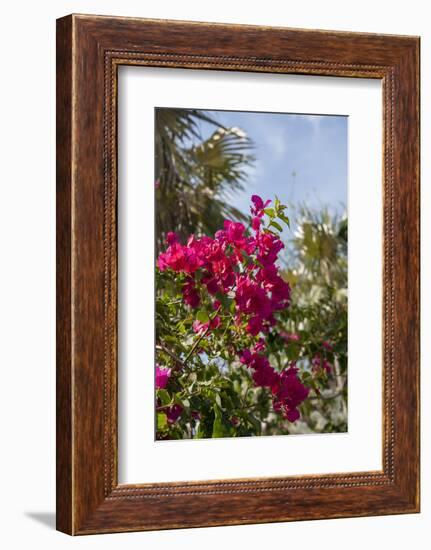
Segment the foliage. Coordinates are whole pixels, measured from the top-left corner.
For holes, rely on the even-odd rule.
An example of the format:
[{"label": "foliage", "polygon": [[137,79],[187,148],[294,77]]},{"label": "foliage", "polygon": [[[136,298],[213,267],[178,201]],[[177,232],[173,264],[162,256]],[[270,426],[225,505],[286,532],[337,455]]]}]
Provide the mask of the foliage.
[{"label": "foliage", "polygon": [[319,220],[306,211],[295,240],[290,269],[281,270],[280,259],[284,246],[279,234],[289,225],[285,206],[276,198],[273,204],[253,195],[250,222],[247,230],[243,223],[227,220],[214,237],[190,235],[186,240],[173,233],[167,233],[164,253],[159,254],[156,271],[156,383],[157,439],[228,437],[295,433],[301,425],[301,431],[342,431],[346,429],[344,410],[337,416],[334,408],[345,409],[345,384],[340,382],[347,365],[346,342],[347,325],[345,283],[347,243],[347,227],[343,221]]},{"label": "foliage", "polygon": [[289,248],[288,260],[290,264],[283,274],[292,287],[292,304],[285,316],[286,330],[296,333],[303,339],[313,338],[316,352],[321,342],[330,342],[333,354],[333,371],[329,377],[327,387],[320,392],[319,399],[312,399],[303,405],[301,421],[291,428],[291,432],[341,432],[347,430],[347,246],[347,218],[331,215],[326,209],[315,212],[304,206],[299,211],[298,228]]}]

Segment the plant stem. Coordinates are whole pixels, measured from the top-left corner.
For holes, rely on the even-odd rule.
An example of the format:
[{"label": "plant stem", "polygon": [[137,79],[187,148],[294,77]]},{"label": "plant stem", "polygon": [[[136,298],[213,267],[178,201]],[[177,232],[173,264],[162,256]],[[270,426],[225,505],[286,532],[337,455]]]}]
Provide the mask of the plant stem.
[{"label": "plant stem", "polygon": [[202,339],[204,338],[210,329],[211,325],[211,323],[217,315],[221,307],[220,305],[208,321],[208,325],[204,332],[201,333],[193,345],[191,349],[184,360],[183,365],[184,366],[185,366],[190,358],[193,354],[197,348]]},{"label": "plant stem", "polygon": [[174,360],[178,363],[184,366],[184,362],[171,351],[166,347],[162,344],[157,344],[156,346],[156,350],[161,351],[162,351],[168,355]]}]

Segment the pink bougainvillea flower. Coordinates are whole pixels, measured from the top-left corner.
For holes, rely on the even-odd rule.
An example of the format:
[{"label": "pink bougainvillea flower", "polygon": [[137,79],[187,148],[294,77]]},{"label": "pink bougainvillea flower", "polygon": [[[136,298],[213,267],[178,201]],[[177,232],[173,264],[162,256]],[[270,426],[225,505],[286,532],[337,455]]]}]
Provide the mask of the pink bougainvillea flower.
[{"label": "pink bougainvillea flower", "polygon": [[186,263],[183,270],[187,273],[192,274],[203,265],[203,263],[198,254],[195,250],[189,248],[185,248],[184,254],[185,252]]},{"label": "pink bougainvillea flower", "polygon": [[241,353],[240,358],[240,362],[248,366],[249,364],[250,366],[253,357],[251,351],[248,349],[246,349]]},{"label": "pink bougainvillea flower", "polygon": [[244,225],[240,222],[235,222],[228,220],[224,220],[224,226],[225,236],[228,243],[240,247],[245,244],[245,229]]},{"label": "pink bougainvillea flower", "polygon": [[264,208],[264,203],[261,197],[257,195],[252,195],[251,200],[253,202],[254,208],[260,210]]},{"label": "pink bougainvillea flower", "polygon": [[205,285],[207,289],[209,294],[214,295],[220,290],[219,283],[217,279],[210,274],[207,274],[202,277],[201,282],[201,283]]},{"label": "pink bougainvillea flower", "polygon": [[215,279],[218,284],[218,290],[223,290],[224,293],[227,293],[235,283],[235,274],[233,270],[233,266],[229,257],[223,257],[222,259],[215,261],[211,262],[211,269]]},{"label": "pink bougainvillea flower", "polygon": [[216,329],[220,326],[221,322],[221,320],[219,316],[216,316],[215,318],[211,320],[210,324],[210,328],[212,329]]},{"label": "pink bougainvillea flower", "polygon": [[261,352],[265,351],[266,344],[264,339],[262,338],[260,338],[256,344],[254,346],[253,351],[259,353],[257,352]]},{"label": "pink bougainvillea flower", "polygon": [[197,320],[195,320],[192,325],[193,330],[198,334],[200,334],[204,332],[208,329],[209,325],[209,322],[202,323],[201,321]]},{"label": "pink bougainvillea flower", "polygon": [[313,371],[318,371],[319,369],[323,369],[328,375],[331,371],[332,365],[324,358],[320,357],[319,355],[315,355],[312,360],[312,367]]},{"label": "pink bougainvillea flower", "polygon": [[210,329],[216,329],[220,326],[221,322],[220,316],[216,316],[215,318],[210,321],[203,323],[199,320],[195,320],[192,325],[193,330],[198,334],[201,334]]},{"label": "pink bougainvillea flower", "polygon": [[253,314],[262,318],[268,317],[272,313],[271,300],[265,291],[264,287],[245,275],[240,275],[237,279],[236,301],[237,311],[246,314]]},{"label": "pink bougainvillea flower", "polygon": [[168,423],[172,424],[176,422],[182,414],[183,408],[180,404],[175,404],[171,407],[170,407],[166,410],[166,414]]},{"label": "pink bougainvillea flower", "polygon": [[261,368],[254,370],[252,376],[254,381],[256,385],[263,387],[271,387],[275,382],[277,378],[277,374],[275,370],[268,365]]},{"label": "pink bougainvillea flower", "polygon": [[297,375],[298,371],[296,367],[290,367],[284,370],[280,375],[280,386],[277,392],[277,396],[281,401],[289,400],[291,404],[295,407],[304,400],[308,395],[309,389],[304,386]]},{"label": "pink bougainvillea flower", "polygon": [[184,285],[182,290],[184,302],[193,308],[197,308],[200,303],[200,297],[195,285],[194,280],[190,278]]},{"label": "pink bougainvillea flower", "polygon": [[256,216],[255,215],[252,219],[252,226],[253,230],[257,231],[260,229],[261,221],[260,217]]},{"label": "pink bougainvillea flower", "polygon": [[280,333],[280,335],[286,342],[293,341],[299,341],[300,339],[300,338],[299,334],[295,333],[289,333],[284,331]]},{"label": "pink bougainvillea flower", "polygon": [[273,396],[273,406],[275,411],[281,413],[285,418],[291,422],[295,421],[299,418],[300,414],[297,408],[308,396],[309,390],[301,381],[297,375],[298,370],[293,363],[286,369],[279,373],[272,368],[267,357],[253,350],[245,349],[240,355],[240,362],[244,364],[252,370],[252,376],[254,383],[258,386],[270,388]]},{"label": "pink bougainvillea flower", "polygon": [[251,207],[251,213],[256,216],[261,217],[263,216],[264,212],[263,212],[266,207],[271,203],[271,199],[264,202],[260,196],[256,195],[252,195],[251,199],[253,203],[254,207]]},{"label": "pink bougainvillea flower", "polygon": [[264,330],[263,320],[261,316],[256,315],[256,316],[250,318],[247,324],[246,329],[251,335],[256,336],[262,331]]},{"label": "pink bougainvillea flower", "polygon": [[166,261],[166,257],[164,253],[163,253],[161,254],[160,254],[156,261],[156,265],[159,270],[163,272],[164,271],[169,267]]},{"label": "pink bougainvillea flower", "polygon": [[293,409],[285,408],[284,415],[285,417],[288,421],[293,423],[294,422],[300,418],[300,414],[298,410],[294,408]]},{"label": "pink bougainvillea flower", "polygon": [[167,241],[168,245],[171,245],[178,242],[179,239],[178,238],[177,234],[174,232],[168,232],[166,238],[166,243]]},{"label": "pink bougainvillea flower", "polygon": [[171,369],[167,368],[160,367],[159,365],[156,365],[156,369],[155,384],[157,389],[163,389],[167,387],[168,382],[171,375]]},{"label": "pink bougainvillea flower", "polygon": [[177,242],[173,242],[164,253],[160,254],[157,261],[157,265],[160,270],[163,271],[168,268],[176,272],[181,272],[191,274],[195,272],[202,264],[202,262],[194,249],[183,246]]},{"label": "pink bougainvillea flower", "polygon": [[257,257],[258,261],[265,266],[269,266],[275,263],[277,259],[278,254],[284,247],[284,245],[280,239],[275,235],[271,233],[260,233],[258,236],[258,245],[259,253]]},{"label": "pink bougainvillea flower", "polygon": [[236,265],[240,264],[244,261],[244,257],[240,249],[239,248],[235,248],[232,253],[231,259],[233,264],[237,264]]},{"label": "pink bougainvillea flower", "polygon": [[289,367],[280,374],[277,384],[272,387],[272,391],[274,396],[274,409],[282,413],[285,418],[291,422],[293,422],[298,419],[300,415],[296,408],[309,396],[309,388],[303,385],[297,375],[297,367]]},{"label": "pink bougainvillea flower", "polygon": [[333,350],[333,346],[331,342],[327,341],[323,341],[322,344],[322,346],[328,350],[328,351],[332,351]]},{"label": "pink bougainvillea flower", "polygon": [[183,248],[181,244],[177,243],[172,243],[168,248],[165,253],[160,254],[157,261],[157,265],[161,271],[169,268],[176,272],[180,272],[184,270],[186,261]]},{"label": "pink bougainvillea flower", "polygon": [[218,230],[215,234],[215,239],[218,241],[216,242],[222,243],[226,242],[226,232],[223,230]]},{"label": "pink bougainvillea flower", "polygon": [[240,423],[240,419],[236,416],[232,416],[230,420],[231,424],[235,427],[239,425]]}]

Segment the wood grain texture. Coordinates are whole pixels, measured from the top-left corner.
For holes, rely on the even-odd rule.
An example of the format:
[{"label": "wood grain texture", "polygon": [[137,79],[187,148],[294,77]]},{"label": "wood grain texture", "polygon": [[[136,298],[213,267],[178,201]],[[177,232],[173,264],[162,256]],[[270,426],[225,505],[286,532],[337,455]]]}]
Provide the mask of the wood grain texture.
[{"label": "wood grain texture", "polygon": [[[419,508],[419,61],[419,38],[248,26],[71,15],[58,21],[57,58],[57,513],[57,529],[72,534],[155,529],[417,512]],[[117,67],[122,64],[292,74],[307,74],[381,79],[383,84],[384,119],[383,191],[384,195],[383,338],[383,471],[289,477],[130,485],[118,485],[117,468],[117,140]]]},{"label": "wood grain texture", "polygon": [[72,224],[71,184],[72,152],[71,110],[72,102],[72,42],[71,25],[64,19],[57,22],[57,85],[56,89],[57,113],[56,145],[57,149],[56,176],[57,183],[56,196],[56,253],[57,269],[56,292],[56,340],[57,344],[56,411],[56,435],[57,439],[56,456],[57,469],[56,484],[57,529],[70,533],[72,529],[73,500],[72,489],[72,472],[73,468],[72,453],[72,349],[71,345],[72,333],[72,302],[71,271],[72,253],[71,246]]}]

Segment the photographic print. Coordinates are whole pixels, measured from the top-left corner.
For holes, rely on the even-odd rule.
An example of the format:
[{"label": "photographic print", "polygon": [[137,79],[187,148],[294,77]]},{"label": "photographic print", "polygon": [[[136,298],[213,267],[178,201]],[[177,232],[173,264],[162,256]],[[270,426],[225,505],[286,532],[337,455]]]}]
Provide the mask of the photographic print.
[{"label": "photographic print", "polygon": [[347,116],[187,109],[157,107],[155,111],[155,277],[156,289],[155,440],[218,438],[347,432],[347,415],[348,222],[347,213],[347,140],[348,120]]},{"label": "photographic print", "polygon": [[419,351],[420,307],[419,95],[420,37],[82,15],[73,14],[57,20],[57,402],[57,530],[73,535],[411,513],[420,511]]}]

